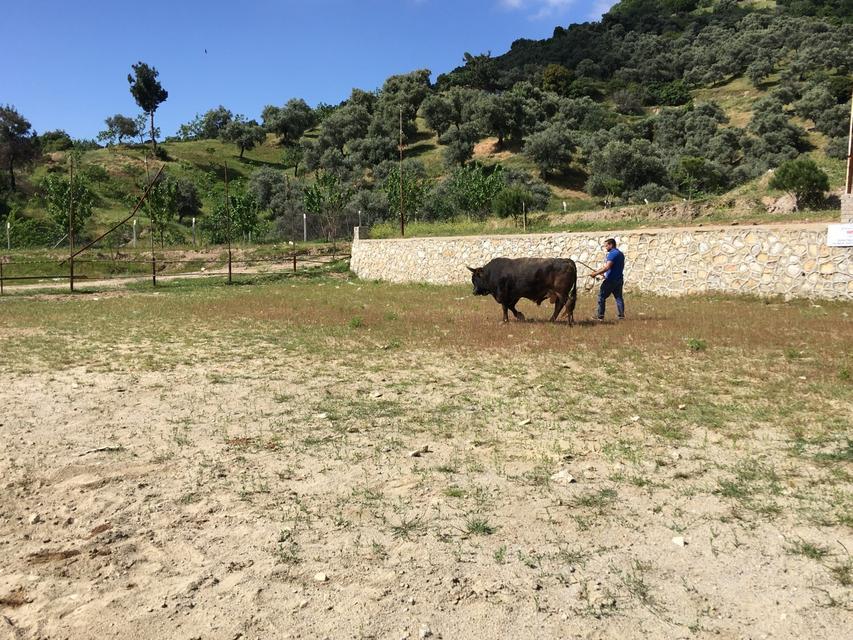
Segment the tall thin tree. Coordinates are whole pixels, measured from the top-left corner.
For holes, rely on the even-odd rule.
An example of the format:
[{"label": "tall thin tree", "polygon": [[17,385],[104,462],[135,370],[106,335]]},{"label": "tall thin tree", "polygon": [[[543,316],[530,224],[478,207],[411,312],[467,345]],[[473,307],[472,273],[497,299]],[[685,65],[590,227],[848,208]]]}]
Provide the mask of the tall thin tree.
[{"label": "tall thin tree", "polygon": [[150,132],[153,147],[156,151],[156,137],[154,123],[154,114],[160,104],[167,99],[168,93],[157,80],[159,73],[156,69],[142,62],[132,65],[133,74],[128,74],[127,78],[130,85],[130,91],[140,108],[150,116]]}]

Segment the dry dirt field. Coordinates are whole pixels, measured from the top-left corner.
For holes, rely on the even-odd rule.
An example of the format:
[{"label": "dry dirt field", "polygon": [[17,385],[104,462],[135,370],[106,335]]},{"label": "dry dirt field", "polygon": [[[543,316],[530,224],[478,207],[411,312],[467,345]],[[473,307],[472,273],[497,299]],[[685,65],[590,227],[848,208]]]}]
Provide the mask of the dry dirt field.
[{"label": "dry dirt field", "polygon": [[[243,284],[171,283],[158,290],[0,297],[0,638],[266,639],[275,638],[851,638],[853,630],[853,305],[712,297],[677,299],[628,295],[627,322],[547,325],[548,309],[521,303],[531,322],[499,324],[500,307],[461,288],[382,285],[333,275]],[[594,297],[586,293],[579,302],[579,318],[591,315]]]}]

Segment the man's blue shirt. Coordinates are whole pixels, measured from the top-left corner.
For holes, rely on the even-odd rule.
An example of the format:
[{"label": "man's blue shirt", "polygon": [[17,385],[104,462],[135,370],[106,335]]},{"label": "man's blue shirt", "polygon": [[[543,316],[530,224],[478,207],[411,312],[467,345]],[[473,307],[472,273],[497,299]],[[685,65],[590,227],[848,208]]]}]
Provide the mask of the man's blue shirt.
[{"label": "man's blue shirt", "polygon": [[619,249],[614,247],[607,253],[606,260],[612,262],[612,266],[605,274],[605,278],[610,281],[614,282],[623,281],[624,255]]}]

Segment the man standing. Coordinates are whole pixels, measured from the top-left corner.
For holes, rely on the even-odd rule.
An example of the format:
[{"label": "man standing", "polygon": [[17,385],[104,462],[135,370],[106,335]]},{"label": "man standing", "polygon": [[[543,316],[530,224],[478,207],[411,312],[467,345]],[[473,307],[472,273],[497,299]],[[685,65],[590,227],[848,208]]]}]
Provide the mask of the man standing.
[{"label": "man standing", "polygon": [[617,319],[624,320],[623,278],[624,263],[625,259],[624,255],[617,247],[615,239],[611,238],[605,241],[604,248],[607,253],[605,265],[600,269],[588,274],[594,278],[604,273],[604,279],[600,288],[596,318],[600,321],[604,319],[606,299],[612,294],[615,298],[617,310]]}]

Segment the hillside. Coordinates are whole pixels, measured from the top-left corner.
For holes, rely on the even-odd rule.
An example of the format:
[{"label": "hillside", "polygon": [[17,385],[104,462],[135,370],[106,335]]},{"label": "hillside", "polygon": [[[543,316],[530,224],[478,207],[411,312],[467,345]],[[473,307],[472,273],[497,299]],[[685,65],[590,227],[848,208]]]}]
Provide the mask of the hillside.
[{"label": "hillside", "polygon": [[[685,216],[727,220],[834,217],[835,200],[814,196],[800,203],[808,211],[790,212],[794,203],[770,187],[769,172],[798,156],[810,157],[827,176],[830,194],[842,185],[853,76],[851,0],[775,2],[625,0],[597,22],[555,28],[553,37],[541,41],[517,40],[503,56],[465,54],[465,65],[441,76],[431,85],[427,69],[389,78],[376,93],[357,90],[341,105],[311,108],[299,99],[263,111],[260,124],[242,119],[221,106],[198,117],[160,145],[156,158],[147,144],[78,145],[79,153],[57,131],[33,139],[43,150],[35,163],[18,170],[18,189],[0,182],[0,216],[11,221],[16,246],[56,244],[67,228],[57,208],[71,155],[75,156],[83,203],[91,202],[92,215],[79,223],[89,238],[129,212],[151,175],[165,163],[165,180],[151,206],[140,211],[141,230],[152,221],[161,242],[186,242],[190,219],[199,218],[200,230],[212,243],[223,239],[225,167],[228,162],[232,218],[238,216],[236,234],[257,239],[296,239],[305,212],[312,237],[342,235],[358,221],[396,228],[402,188],[404,213],[411,222],[452,229],[458,223],[513,227],[522,211],[541,212],[532,219],[539,226],[624,223],[627,214],[600,212],[603,207],[630,206],[632,224],[641,224],[645,208],[659,225],[670,203],[701,202]],[[400,123],[405,137],[403,181],[397,166]],[[671,222],[684,222],[683,206]]]}]

